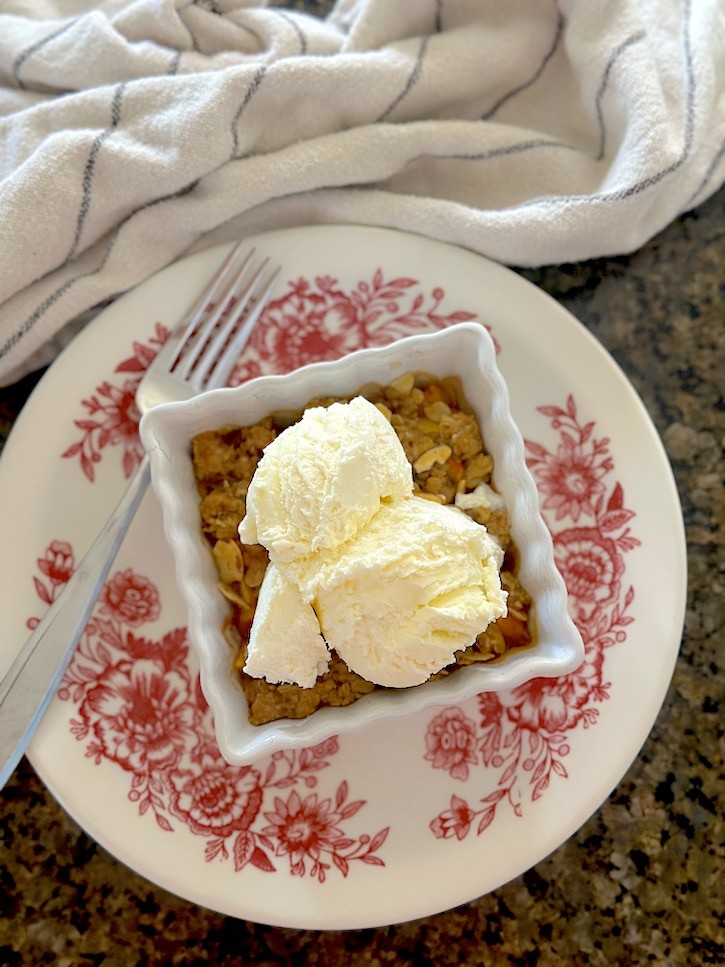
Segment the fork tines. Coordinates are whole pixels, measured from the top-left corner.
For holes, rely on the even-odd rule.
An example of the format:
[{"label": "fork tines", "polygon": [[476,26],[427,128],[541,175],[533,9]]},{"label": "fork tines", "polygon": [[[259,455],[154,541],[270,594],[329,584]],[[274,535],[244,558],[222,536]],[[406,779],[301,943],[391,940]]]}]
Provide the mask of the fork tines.
[{"label": "fork tines", "polygon": [[257,265],[254,259],[255,249],[244,252],[241,241],[230,252],[205,292],[191,311],[189,323],[183,333],[169,368],[176,376],[192,381],[201,390],[212,374],[228,379],[239,356],[263,310],[279,270],[271,270],[269,259],[265,258]]}]

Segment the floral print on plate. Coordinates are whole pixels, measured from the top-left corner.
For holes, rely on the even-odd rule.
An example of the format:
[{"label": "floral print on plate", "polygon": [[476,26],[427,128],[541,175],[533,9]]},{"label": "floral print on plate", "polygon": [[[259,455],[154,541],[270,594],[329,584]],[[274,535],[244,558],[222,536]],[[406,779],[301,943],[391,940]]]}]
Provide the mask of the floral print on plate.
[{"label": "floral print on plate", "polygon": [[[112,762],[129,776],[129,799],[138,805],[139,816],[151,816],[166,834],[181,826],[204,838],[205,860],[228,860],[238,872],[249,866],[324,880],[330,870],[346,876],[357,862],[380,867],[389,827],[353,836],[345,825],[367,805],[364,799],[350,799],[349,780],[340,780],[332,794],[323,797],[318,790],[319,774],[330,766],[339,748],[336,737],[300,752],[280,752],[243,769],[224,763],[214,741],[211,716],[189,662],[185,628],[176,628],[158,640],[145,636],[144,627],[159,617],[162,605],[156,585],[134,568],[116,572],[107,583],[57,694],[75,708],[69,727],[94,763]],[[605,437],[596,437],[594,423],[583,421],[571,396],[563,404],[538,407],[560,438],[554,451],[527,439],[528,463],[539,485],[543,509],[554,537],[556,560],[569,589],[572,614],[586,643],[586,661],[575,673],[553,680],[537,679],[509,692],[480,694],[475,717],[456,706],[432,714],[421,740],[430,768],[448,771],[453,785],[449,802],[429,823],[434,837],[463,840],[473,829],[481,836],[505,804],[521,817],[525,803],[542,797],[553,778],[567,779],[565,760],[577,729],[597,724],[597,704],[609,697],[603,671],[608,647],[624,642],[634,590],[626,584],[625,553],[639,543],[628,528],[634,513],[627,508]],[[264,312],[232,377],[233,384],[269,372],[286,372],[312,361],[337,358],[354,350],[477,318],[471,311],[445,309],[446,293],[440,286],[427,292],[414,278],[387,278],[380,269],[347,291],[331,276],[295,280]],[[122,475],[129,477],[142,457],[134,390],[169,331],[157,323],[146,343],[133,342],[130,353],[81,405],[85,413],[74,422],[80,436],[60,456],[77,462],[86,481],[95,481],[94,467],[109,447],[120,454]],[[71,575],[75,564],[71,545],[54,539],[38,560],[34,584],[41,602],[51,604]],[[459,795],[461,784],[481,784],[478,798]]]}]

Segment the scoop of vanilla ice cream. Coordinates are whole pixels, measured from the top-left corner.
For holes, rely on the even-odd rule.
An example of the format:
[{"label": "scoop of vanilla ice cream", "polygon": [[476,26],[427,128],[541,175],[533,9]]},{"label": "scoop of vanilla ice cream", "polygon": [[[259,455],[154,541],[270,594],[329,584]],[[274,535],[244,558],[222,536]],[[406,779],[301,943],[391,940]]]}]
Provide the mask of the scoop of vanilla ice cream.
[{"label": "scoop of vanilla ice cream", "polygon": [[311,605],[304,602],[297,586],[287,581],[273,564],[269,564],[260,588],[257,606],[251,630],[244,671],[252,677],[261,678],[272,684],[291,683],[304,687],[312,687],[319,676],[326,672],[331,655],[321,634],[317,617]]},{"label": "scoop of vanilla ice cream", "polygon": [[335,403],[327,407],[315,407],[307,410],[300,421],[287,429],[265,448],[246,496],[246,514],[238,529],[242,543],[261,543],[268,549],[272,563],[284,564],[306,555],[337,547],[352,538],[375,514],[383,501],[404,497],[412,492],[412,470],[394,430],[380,411],[363,397],[357,397],[347,404]]},{"label": "scoop of vanilla ice cream", "polygon": [[420,684],[454,660],[455,651],[469,646],[488,624],[506,613],[506,592],[502,590],[499,573],[503,555],[500,547],[487,531],[460,511],[414,496],[385,504],[345,548],[331,548],[295,565],[294,574],[303,599],[313,603],[326,641],[354,672],[371,682],[392,687],[407,687]]}]

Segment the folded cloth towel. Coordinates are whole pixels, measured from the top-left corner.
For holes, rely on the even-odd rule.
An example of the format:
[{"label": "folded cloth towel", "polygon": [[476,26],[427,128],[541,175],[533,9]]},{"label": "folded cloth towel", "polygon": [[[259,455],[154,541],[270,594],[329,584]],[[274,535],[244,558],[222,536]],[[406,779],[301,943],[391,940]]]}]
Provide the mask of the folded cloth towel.
[{"label": "folded cloth towel", "polygon": [[527,266],[633,251],[672,219],[712,194],[723,179],[725,14],[721,0],[385,0],[339,0],[325,18],[238,0],[2,0],[0,21],[0,384],[48,362],[92,310],[187,252],[268,228],[319,222],[353,222],[397,227],[465,246],[505,263]]}]

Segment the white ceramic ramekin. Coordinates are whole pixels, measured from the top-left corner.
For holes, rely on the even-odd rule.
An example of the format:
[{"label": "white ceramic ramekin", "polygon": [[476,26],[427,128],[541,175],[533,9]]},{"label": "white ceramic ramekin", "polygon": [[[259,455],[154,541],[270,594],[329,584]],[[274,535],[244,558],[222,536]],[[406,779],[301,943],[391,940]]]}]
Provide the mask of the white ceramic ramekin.
[{"label": "white ceramic ramekin", "polygon": [[[458,703],[481,692],[509,689],[536,677],[557,677],[573,671],[583,660],[583,642],[567,611],[567,591],[554,563],[552,540],[540,514],[536,486],[525,464],[523,439],[511,417],[507,388],[497,367],[493,343],[483,325],[465,322],[435,333],[408,337],[384,347],[361,350],[336,361],[311,364],[284,376],[263,376],[235,388],[212,391],[187,401],[162,405],[150,410],[141,421],[141,437],[151,460],[153,486],[162,507],[165,531],[175,559],[178,581],[188,612],[188,633],[200,663],[202,689],[213,713],[217,740],[227,762],[241,766],[276,750],[314,745],[333,735],[358,729],[375,720],[397,717],[430,707]],[[536,643],[492,663],[475,663],[441,679],[411,689],[375,692],[344,708],[323,708],[307,718],[254,726],[248,723],[246,701],[233,664],[235,657],[221,631],[229,606],[217,589],[217,575],[201,526],[191,458],[191,440],[197,433],[227,425],[250,425],[274,411],[303,408],[313,396],[347,396],[371,382],[385,385],[411,370],[439,377],[459,375],[465,396],[479,420],[487,450],[494,458],[494,483],[507,505],[512,536],[520,553],[520,579],[535,603]]]}]

